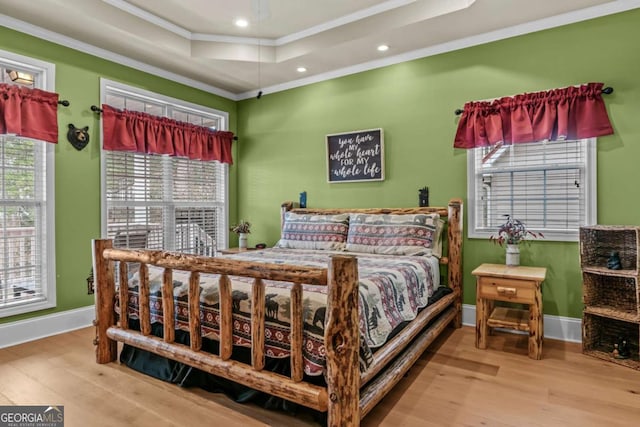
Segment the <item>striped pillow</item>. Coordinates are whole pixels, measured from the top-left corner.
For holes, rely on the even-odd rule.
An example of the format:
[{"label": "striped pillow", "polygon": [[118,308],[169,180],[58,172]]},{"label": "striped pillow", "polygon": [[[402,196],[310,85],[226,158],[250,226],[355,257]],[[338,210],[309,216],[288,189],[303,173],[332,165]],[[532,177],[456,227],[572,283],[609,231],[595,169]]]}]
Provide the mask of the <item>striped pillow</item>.
[{"label": "striped pillow", "polygon": [[329,215],[309,215],[286,212],[281,238],[275,247],[295,249],[311,249],[344,250],[349,226],[349,214]]},{"label": "striped pillow", "polygon": [[346,247],[346,251],[393,255],[431,255],[434,244],[437,223],[439,219],[439,214],[383,215],[351,214],[349,221],[349,228]]}]

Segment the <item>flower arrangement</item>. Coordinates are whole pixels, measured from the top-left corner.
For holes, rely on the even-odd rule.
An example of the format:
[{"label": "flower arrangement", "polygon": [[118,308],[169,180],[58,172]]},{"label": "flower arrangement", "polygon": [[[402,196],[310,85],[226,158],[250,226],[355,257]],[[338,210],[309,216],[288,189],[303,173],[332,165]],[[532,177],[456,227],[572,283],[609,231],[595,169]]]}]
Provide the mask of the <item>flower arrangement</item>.
[{"label": "flower arrangement", "polygon": [[238,234],[250,234],[251,230],[250,232],[251,224],[248,222],[243,220],[239,220],[241,221],[237,224],[230,227],[230,231],[231,231]]},{"label": "flower arrangement", "polygon": [[510,214],[505,214],[506,222],[498,227],[498,231],[496,236],[492,235],[490,236],[490,240],[494,243],[503,246],[504,244],[511,245],[517,245],[526,240],[528,236],[534,238],[544,238],[543,233],[538,233],[528,230],[523,222],[514,218]]}]

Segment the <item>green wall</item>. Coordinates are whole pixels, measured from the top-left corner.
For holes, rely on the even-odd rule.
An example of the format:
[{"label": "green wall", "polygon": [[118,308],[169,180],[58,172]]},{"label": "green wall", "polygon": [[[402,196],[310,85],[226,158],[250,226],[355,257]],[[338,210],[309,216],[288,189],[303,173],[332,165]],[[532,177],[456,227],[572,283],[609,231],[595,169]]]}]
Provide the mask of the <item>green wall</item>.
[{"label": "green wall", "polygon": [[[638,224],[640,168],[636,166],[640,155],[640,54],[636,41],[640,39],[640,9],[628,12],[378,69],[239,102],[238,107],[238,129],[241,139],[239,144],[238,199],[239,216],[255,224],[248,244],[263,242],[273,244],[279,237],[279,205],[286,200],[297,200],[300,191],[307,191],[309,207],[334,207],[416,206],[418,188],[429,185],[431,205],[445,205],[450,197],[466,197],[466,152],[451,148],[458,120],[453,111],[465,102],[600,80],[616,90],[604,98],[616,133],[598,140],[598,222],[605,224]],[[327,184],[326,176],[325,134],[379,127],[384,129],[386,170],[384,182]],[[578,243],[536,241],[522,251],[522,264],[547,266],[548,276],[543,288],[545,313],[573,317],[581,317],[581,280]],[[504,263],[504,250],[483,239],[464,239],[464,303],[475,304],[475,282],[470,273],[481,262]]]},{"label": "green wall", "polygon": [[[8,29],[0,26],[0,49],[56,63],[56,91],[72,105],[59,110],[60,142],[56,147],[56,230],[57,308],[0,320],[0,323],[91,305],[94,298],[86,294],[86,280],[91,264],[90,240],[100,236],[99,120],[88,108],[99,101],[99,77],[104,77],[141,88],[229,112],[231,130],[241,136],[234,148],[235,165],[230,170],[230,222],[243,217],[254,224],[249,243],[274,243],[279,237],[279,208],[281,201],[298,199],[299,192],[307,190],[309,206],[332,207],[416,206],[418,188],[429,185],[431,205],[445,205],[450,197],[466,197],[466,152],[451,148],[458,118],[452,112],[469,100],[483,99],[598,80],[616,88],[613,94],[605,97],[616,134],[598,140],[598,217],[601,224],[638,224],[640,170],[635,163],[640,154],[640,54],[634,41],[640,38],[640,10],[633,11],[348,76],[237,103],[217,96]],[[383,128],[385,141],[385,182],[328,184],[326,180],[325,134],[379,127]],[[581,282],[577,243],[537,241],[523,250],[522,263],[546,266],[549,272],[544,287],[545,313],[581,317]],[[504,262],[504,251],[481,239],[464,239],[465,303],[474,304],[475,288],[471,270],[481,262]],[[67,123],[90,127],[91,145],[79,153],[65,139]]]},{"label": "green wall", "polygon": [[[70,101],[70,108],[59,107],[58,121],[59,129],[59,142],[55,149],[56,259],[57,285],[57,308],[1,319],[1,323],[77,308],[93,304],[94,295],[87,295],[86,278],[89,274],[92,262],[90,240],[100,237],[100,180],[99,117],[90,111],[90,105],[100,105],[100,78],[103,77],[147,90],[228,112],[231,131],[236,131],[236,102],[193,88],[139,71],[5,28],[0,26],[0,49],[50,62],[56,64],[56,91],[62,98]],[[79,127],[90,126],[90,143],[83,151],[77,151],[66,139],[67,123],[72,123]],[[230,218],[236,218],[236,169],[234,165],[230,170]]]}]

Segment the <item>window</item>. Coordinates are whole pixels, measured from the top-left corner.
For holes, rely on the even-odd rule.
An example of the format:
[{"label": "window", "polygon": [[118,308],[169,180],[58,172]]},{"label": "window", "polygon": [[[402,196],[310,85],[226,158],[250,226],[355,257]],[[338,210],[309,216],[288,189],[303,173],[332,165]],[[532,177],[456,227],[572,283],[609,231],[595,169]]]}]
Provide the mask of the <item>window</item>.
[{"label": "window", "polygon": [[[11,135],[0,135],[0,318],[52,307],[56,304],[55,282],[54,231],[54,144]],[[0,50],[0,83],[11,84],[54,91],[54,65]]]},{"label": "window", "polygon": [[504,215],[509,214],[523,221],[530,229],[543,233],[546,240],[577,241],[579,226],[594,224],[596,220],[596,174],[595,139],[572,141],[554,141],[508,145],[499,145],[468,150],[468,192],[470,237],[489,237],[505,219]]},{"label": "window", "polygon": [[[103,205],[102,218],[103,236],[113,239],[116,247],[142,248],[172,250],[193,254],[213,256],[217,248],[227,248],[227,195],[228,165],[217,162],[206,162],[166,156],[103,150],[102,155],[102,189]],[[226,113],[195,105],[108,81],[102,80],[102,102],[117,108],[144,112],[219,130],[225,130],[228,117]]]}]

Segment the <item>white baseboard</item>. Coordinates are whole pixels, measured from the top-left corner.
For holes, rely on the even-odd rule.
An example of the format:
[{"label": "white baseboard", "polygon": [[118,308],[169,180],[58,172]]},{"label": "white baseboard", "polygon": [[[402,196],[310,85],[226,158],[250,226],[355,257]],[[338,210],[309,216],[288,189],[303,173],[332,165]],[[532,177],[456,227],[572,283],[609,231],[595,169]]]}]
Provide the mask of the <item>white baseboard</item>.
[{"label": "white baseboard", "polygon": [[[0,348],[7,347],[90,326],[95,318],[95,306],[88,306],[81,308],[53,314],[4,324],[0,324]],[[544,315],[544,335],[548,338],[572,342],[581,342],[582,331],[581,326],[581,319],[549,315]],[[475,319],[476,309],[475,305],[463,304],[463,325],[475,326]]]},{"label": "white baseboard", "polygon": [[71,331],[90,326],[95,318],[95,308],[94,305],[52,314],[8,323],[0,324],[0,348],[8,347],[26,342],[35,340],[62,333]]},{"label": "white baseboard", "polygon": [[[551,315],[544,315],[544,337],[570,342],[581,343],[582,333],[581,319]],[[463,325],[476,326],[476,306],[472,305],[464,304],[462,309],[463,313]]]}]

